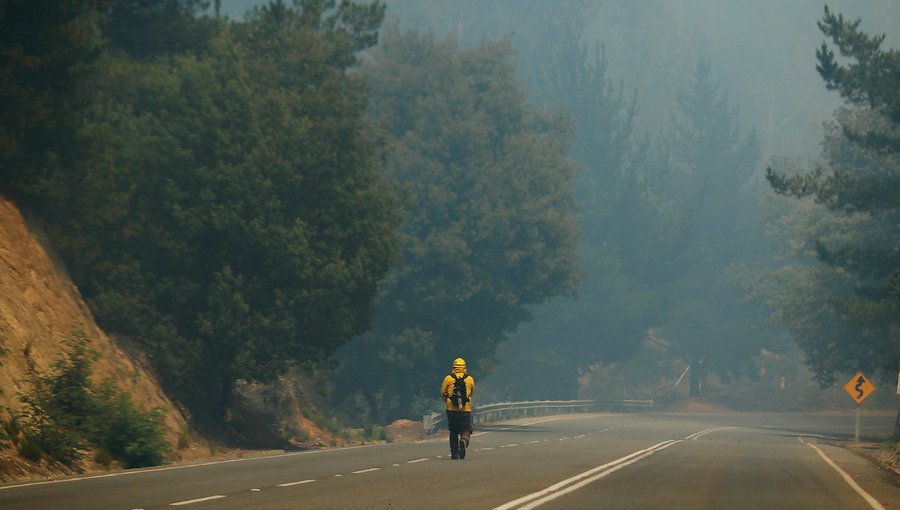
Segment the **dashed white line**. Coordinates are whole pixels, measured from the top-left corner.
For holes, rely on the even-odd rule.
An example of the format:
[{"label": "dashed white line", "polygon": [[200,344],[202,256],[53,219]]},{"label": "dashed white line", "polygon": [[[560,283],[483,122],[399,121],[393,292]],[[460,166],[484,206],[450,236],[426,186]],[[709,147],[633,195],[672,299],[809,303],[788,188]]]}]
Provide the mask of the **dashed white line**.
[{"label": "dashed white line", "polygon": [[190,500],[182,501],[168,504],[171,506],[179,506],[191,504],[213,500],[218,499],[225,498],[225,495],[215,495],[212,496]]},{"label": "dashed white line", "polygon": [[317,480],[309,479],[308,480],[304,480],[279,484],[276,486],[281,487],[287,487],[311,483],[315,482]]},{"label": "dashed white line", "polygon": [[263,461],[272,459],[305,455],[325,454],[363,448],[370,448],[382,446],[387,443],[372,444],[321,450],[312,450],[254,457],[244,457],[240,458],[171,466],[141,468],[113,473],[72,478],[48,480],[44,481],[23,483],[14,485],[0,486],[0,491],[15,489],[32,486],[62,483],[68,483],[94,479],[124,476],[131,476],[162,471],[197,468],[214,465],[241,462]]},{"label": "dashed white line", "polygon": [[382,469],[378,467],[372,467],[374,468],[370,468],[356,471],[351,472],[354,474],[360,474],[375,471]]},{"label": "dashed white line", "polygon": [[413,460],[407,462],[407,464],[411,464],[423,462],[430,460],[427,458],[422,458]]}]

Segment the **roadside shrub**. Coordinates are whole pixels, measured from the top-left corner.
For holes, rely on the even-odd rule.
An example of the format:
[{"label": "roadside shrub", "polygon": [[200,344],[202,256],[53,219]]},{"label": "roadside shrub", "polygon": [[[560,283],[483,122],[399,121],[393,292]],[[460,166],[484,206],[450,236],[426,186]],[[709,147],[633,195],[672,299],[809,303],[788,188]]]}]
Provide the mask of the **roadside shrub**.
[{"label": "roadside shrub", "polygon": [[191,442],[191,434],[190,427],[186,426],[182,428],[179,434],[176,447],[178,450],[182,450],[186,449],[190,446]]},{"label": "roadside shrub", "polygon": [[110,381],[106,381],[96,391],[96,413],[90,417],[88,430],[90,443],[109,452],[112,457],[123,462],[126,467],[143,467],[161,464],[169,448],[163,437],[162,411],[157,408],[147,413],[135,408],[128,395],[119,391]]},{"label": "roadside shrub", "polygon": [[17,415],[8,409],[9,419],[7,420],[0,420],[0,428],[2,428],[3,435],[15,446],[18,446],[21,435],[21,427]]},{"label": "roadside shrub", "polygon": [[380,426],[373,423],[365,423],[363,430],[362,437],[364,441],[387,441],[387,435],[384,428]]},{"label": "roadside shrub", "polygon": [[101,449],[96,452],[94,460],[108,470],[114,459],[111,454],[107,450]]},{"label": "roadside shrub", "polygon": [[[123,393],[109,380],[95,386],[91,381],[92,365],[98,355],[88,348],[88,340],[83,334],[74,334],[67,343],[70,351],[54,363],[53,372],[48,375],[31,374],[32,393],[21,396],[24,407],[21,424],[26,437],[52,459],[70,465],[83,457],[83,451],[90,446],[105,451],[113,458],[120,461],[127,467],[139,467],[161,464],[170,448],[163,438],[162,414],[160,410],[145,412],[135,408],[127,394]],[[19,448],[23,457],[33,460],[34,452],[29,450],[30,457]]]},{"label": "roadside shrub", "polygon": [[28,437],[24,437],[20,442],[19,447],[19,454],[24,458],[33,462],[39,462],[42,456],[42,451],[39,444]]}]

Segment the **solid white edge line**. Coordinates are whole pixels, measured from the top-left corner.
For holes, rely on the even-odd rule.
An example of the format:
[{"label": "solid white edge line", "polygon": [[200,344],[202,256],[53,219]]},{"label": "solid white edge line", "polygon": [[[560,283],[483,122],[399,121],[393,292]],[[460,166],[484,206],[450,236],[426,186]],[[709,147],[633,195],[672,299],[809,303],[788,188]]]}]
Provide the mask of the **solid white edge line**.
[{"label": "solid white edge line", "polygon": [[207,501],[212,500],[224,498],[227,497],[224,495],[216,495],[212,496],[190,500],[182,501],[168,504],[171,506],[178,506],[185,505]]},{"label": "solid white edge line", "polygon": [[276,485],[279,487],[288,487],[303,484],[311,483],[317,481],[312,479],[307,479],[309,480],[306,480],[291,482]]},{"label": "solid white edge line", "polygon": [[862,488],[841,468],[828,457],[822,450],[812,443],[803,443],[812,448],[836,471],[837,471],[844,480],[869,504],[871,508],[878,510],[884,510],[884,508],[878,501]]},{"label": "solid white edge line", "polygon": [[668,440],[630,454],[564,480],[534,493],[519,498],[494,508],[493,510],[509,510],[523,504],[557,493],[570,484],[574,484],[598,473],[615,467],[620,464],[627,463],[637,457],[641,457],[658,449],[665,448],[682,440]]},{"label": "solid white edge line", "polygon": [[0,486],[0,491],[5,490],[32,486],[71,482],[122,476],[137,475],[165,471],[209,466],[213,465],[240,462],[256,461],[304,455],[320,454],[381,446],[389,443],[377,443],[375,444],[363,445],[321,450],[310,450],[298,452],[290,452],[279,454],[254,457],[247,457],[217,461],[212,461],[194,464],[187,464],[172,466],[161,466],[145,468],[140,468],[113,473],[80,477],[33,482],[13,485]]}]

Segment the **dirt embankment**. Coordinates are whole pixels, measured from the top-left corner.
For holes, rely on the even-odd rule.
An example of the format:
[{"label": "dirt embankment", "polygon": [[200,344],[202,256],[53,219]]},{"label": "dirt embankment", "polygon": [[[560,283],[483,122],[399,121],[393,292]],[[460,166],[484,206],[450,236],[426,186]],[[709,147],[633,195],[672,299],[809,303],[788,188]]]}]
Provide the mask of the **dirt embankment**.
[{"label": "dirt embankment", "polygon": [[0,412],[6,409],[21,410],[20,394],[29,390],[27,382],[29,363],[39,372],[46,371],[64,352],[65,342],[76,330],[89,337],[92,348],[101,355],[93,367],[97,382],[110,377],[123,390],[130,394],[135,404],[144,409],[160,407],[166,410],[165,424],[168,430],[167,438],[174,443],[180,430],[186,426],[184,417],[163,392],[144,362],[130,356],[98,327],[75,285],[53,260],[45,247],[31,230],[17,207],[7,199],[0,196],[0,346],[8,352],[0,358]]},{"label": "dirt embankment", "polygon": [[[208,458],[220,459],[277,452],[282,450],[245,450],[224,446],[194,435],[188,448],[175,450],[181,432],[187,428],[185,417],[162,390],[145,359],[133,348],[124,349],[98,327],[78,290],[46,246],[30,227],[15,204],[0,195],[0,347],[7,352],[0,356],[0,418],[7,419],[6,408],[16,413],[22,409],[20,395],[31,390],[27,382],[29,365],[33,365],[38,373],[45,373],[65,352],[65,342],[75,332],[83,333],[99,356],[94,366],[95,382],[110,378],[130,396],[135,405],[145,410],[160,407],[165,410],[166,439],[173,448],[172,462],[187,462]],[[353,444],[357,439],[339,437],[322,429],[305,416],[299,402],[304,399],[293,390],[284,391],[276,384],[261,390],[255,385],[242,385],[245,407],[253,407],[253,396],[268,395],[273,391],[283,391],[279,398],[264,399],[246,418],[252,422],[264,415],[278,425],[276,432],[281,441],[296,448],[317,448]],[[14,449],[3,450],[0,445],[0,482],[66,475],[68,471],[45,463],[33,464],[19,457]],[[422,424],[405,424],[391,431],[402,440],[413,437]],[[271,410],[267,402],[289,400],[289,409]],[[89,471],[106,469],[88,459],[79,469]]]}]

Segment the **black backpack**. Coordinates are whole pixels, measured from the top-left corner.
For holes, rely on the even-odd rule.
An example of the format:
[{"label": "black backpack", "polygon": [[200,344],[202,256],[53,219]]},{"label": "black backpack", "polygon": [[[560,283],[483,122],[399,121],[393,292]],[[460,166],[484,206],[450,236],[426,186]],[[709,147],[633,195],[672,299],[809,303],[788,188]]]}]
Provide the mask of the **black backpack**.
[{"label": "black backpack", "polygon": [[467,390],[465,382],[466,374],[463,374],[462,377],[458,377],[454,374],[452,374],[454,378],[454,383],[451,395],[451,401],[454,406],[461,409],[470,400],[467,394]]}]

